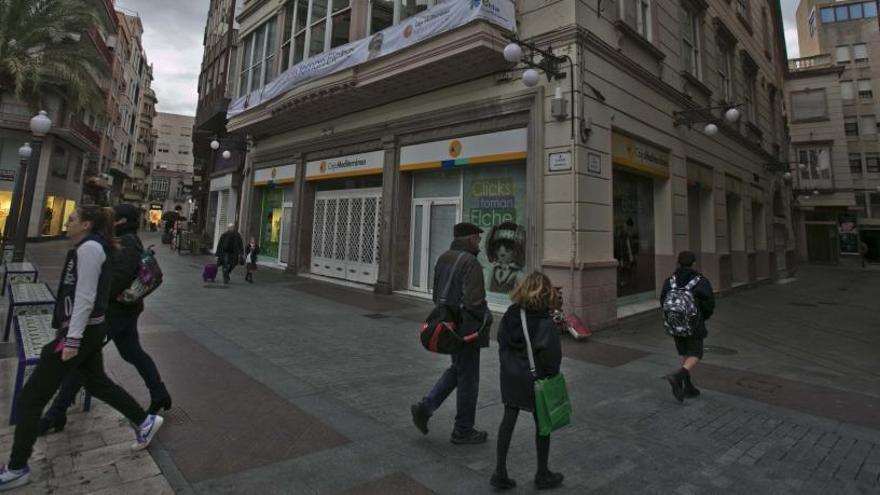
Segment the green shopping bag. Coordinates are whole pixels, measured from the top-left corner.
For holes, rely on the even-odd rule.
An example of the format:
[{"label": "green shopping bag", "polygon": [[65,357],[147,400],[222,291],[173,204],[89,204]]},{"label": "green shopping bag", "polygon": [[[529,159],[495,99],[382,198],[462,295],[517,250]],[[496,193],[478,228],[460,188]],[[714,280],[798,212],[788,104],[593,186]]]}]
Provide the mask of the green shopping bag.
[{"label": "green shopping bag", "polygon": [[570,423],[571,407],[564,378],[561,372],[553,376],[537,380],[535,384],[535,396],[539,435],[546,436],[552,432],[565,426]]},{"label": "green shopping bag", "polygon": [[[551,432],[570,424],[571,406],[563,374],[560,372],[553,376],[535,380],[534,390],[538,427],[538,435],[547,437]],[[525,310],[521,308],[521,323],[527,346],[527,352],[532,376],[535,372],[534,358],[527,327]]]}]

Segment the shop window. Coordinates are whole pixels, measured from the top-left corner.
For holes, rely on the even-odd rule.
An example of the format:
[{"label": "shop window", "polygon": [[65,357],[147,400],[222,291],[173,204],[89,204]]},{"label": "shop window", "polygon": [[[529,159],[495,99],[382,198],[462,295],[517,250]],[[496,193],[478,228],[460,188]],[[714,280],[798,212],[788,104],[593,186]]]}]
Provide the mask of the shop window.
[{"label": "shop window", "polygon": [[880,153],[873,152],[865,153],[865,167],[867,173],[880,173]]},{"label": "shop window", "polygon": [[261,256],[265,256],[265,259],[277,259],[279,254],[279,248],[282,228],[286,227],[282,225],[282,209],[284,192],[282,188],[278,187],[265,187],[263,191],[260,222],[259,244],[261,249]]},{"label": "shop window", "polygon": [[792,121],[803,121],[823,119],[827,118],[826,95],[824,89],[800,91],[791,93],[791,103]]},{"label": "shop window", "polygon": [[619,170],[613,170],[613,190],[614,256],[618,263],[617,274],[617,297],[632,296],[638,294],[653,294],[655,290],[654,257],[654,230],[653,179]]},{"label": "shop window", "polygon": [[11,203],[11,191],[0,191],[0,233],[5,234],[5,228],[7,219],[10,213]]},{"label": "shop window", "polygon": [[861,175],[862,173],[862,162],[860,153],[850,153],[849,156],[850,171],[852,174]]}]

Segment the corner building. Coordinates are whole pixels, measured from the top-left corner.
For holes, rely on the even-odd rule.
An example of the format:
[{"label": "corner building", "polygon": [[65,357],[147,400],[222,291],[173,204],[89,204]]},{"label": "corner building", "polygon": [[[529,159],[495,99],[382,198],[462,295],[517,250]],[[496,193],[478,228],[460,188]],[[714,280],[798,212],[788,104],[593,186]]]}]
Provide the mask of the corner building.
[{"label": "corner building", "polygon": [[[602,3],[602,12],[580,1],[451,0],[383,1],[245,1],[240,16],[235,99],[230,103],[228,129],[249,139],[239,218],[242,233],[258,238],[266,255],[260,259],[293,271],[375,286],[375,291],[429,295],[436,258],[449,247],[455,222],[470,221],[485,229],[481,255],[490,302],[503,307],[515,282],[531,270],[544,270],[564,291],[566,306],[594,328],[614,324],[619,317],[656,306],[657,294],[681,249],[698,251],[701,268],[721,291],[786,275],[794,255],[788,185],[778,171],[788,140],[782,114],[781,92],[785,59],[778,6],[772,3],[647,0]],[[514,30],[517,37],[567,59],[556,67],[565,78],[541,78],[533,88],[522,84],[522,67],[506,61],[502,54]],[[736,103],[744,118],[730,125],[719,116]],[[717,122],[718,133],[710,137],[701,131],[707,122]],[[690,126],[684,124],[682,110],[691,110]]]}]

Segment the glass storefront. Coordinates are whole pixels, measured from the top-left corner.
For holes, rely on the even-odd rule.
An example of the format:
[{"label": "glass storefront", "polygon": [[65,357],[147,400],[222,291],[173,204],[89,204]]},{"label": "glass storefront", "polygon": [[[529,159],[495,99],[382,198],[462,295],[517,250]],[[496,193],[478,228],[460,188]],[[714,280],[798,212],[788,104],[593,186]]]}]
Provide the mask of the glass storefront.
[{"label": "glass storefront", "polygon": [[282,225],[282,214],[283,192],[280,188],[270,187],[266,187],[263,192],[261,215],[261,225],[259,243],[261,249],[261,253],[265,258],[274,259],[278,259],[280,236]]},{"label": "glass storefront", "polygon": [[410,281],[412,289],[430,291],[433,279],[433,269],[438,257],[447,250],[452,240],[452,226],[458,222],[474,223],[484,230],[482,245],[478,259],[483,267],[488,302],[500,305],[510,304],[508,294],[527,271],[525,263],[527,207],[526,202],[526,166],[524,162],[509,164],[436,170],[414,173],[413,223]]},{"label": "glass storefront", "polygon": [[12,193],[8,191],[0,191],[0,233],[5,233],[5,229],[7,220],[10,213]]},{"label": "glass storefront", "polygon": [[618,297],[624,297],[647,293],[653,294],[655,290],[655,252],[653,179],[648,177],[615,169],[613,173],[613,211],[614,233],[614,256],[618,263],[617,274],[618,284],[617,293]]},{"label": "glass storefront", "polygon": [[41,219],[41,227],[40,234],[44,236],[56,236],[66,232],[66,220],[76,207],[76,201],[57,196],[47,196]]}]

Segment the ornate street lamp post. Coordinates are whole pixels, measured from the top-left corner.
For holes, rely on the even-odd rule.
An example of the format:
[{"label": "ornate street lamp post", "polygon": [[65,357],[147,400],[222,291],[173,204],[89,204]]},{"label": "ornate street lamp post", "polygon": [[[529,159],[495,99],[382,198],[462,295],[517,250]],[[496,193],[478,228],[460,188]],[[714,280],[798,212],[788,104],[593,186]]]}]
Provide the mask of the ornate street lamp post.
[{"label": "ornate street lamp post", "polygon": [[15,239],[13,261],[18,262],[23,262],[30,217],[34,199],[34,194],[40,159],[42,142],[45,136],[51,128],[52,122],[45,111],[41,111],[30,120],[30,126],[33,136],[33,148],[27,167],[22,167],[22,175],[26,174],[26,180],[24,193],[21,198],[17,225],[15,229]]},{"label": "ornate street lamp post", "polygon": [[13,191],[11,198],[9,210],[4,228],[3,243],[3,252],[5,257],[5,248],[9,241],[14,238],[17,225],[20,208],[23,181],[28,159],[30,158],[33,151],[29,143],[25,142],[18,150],[18,155],[20,159],[19,168],[16,172]]}]

